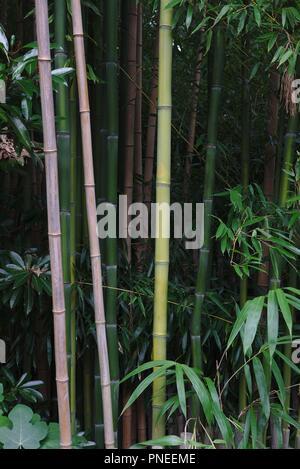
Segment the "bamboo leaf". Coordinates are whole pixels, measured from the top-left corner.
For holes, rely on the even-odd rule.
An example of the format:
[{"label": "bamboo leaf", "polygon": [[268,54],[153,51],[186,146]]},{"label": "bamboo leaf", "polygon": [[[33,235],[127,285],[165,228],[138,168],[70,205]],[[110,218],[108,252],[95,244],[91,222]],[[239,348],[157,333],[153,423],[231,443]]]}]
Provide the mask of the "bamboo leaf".
[{"label": "bamboo leaf", "polygon": [[176,383],[178,396],[181,410],[182,410],[184,416],[186,417],[187,413],[186,402],[185,385],[184,384],[183,371],[182,367],[180,365],[176,365],[175,369],[176,377]]},{"label": "bamboo leaf", "polygon": [[270,415],[270,405],[267,384],[266,379],[263,367],[258,357],[254,357],[253,360],[253,367],[254,373],[256,380],[257,385],[260,398],[261,399],[262,407],[265,417],[268,419]]},{"label": "bamboo leaf", "polygon": [[285,386],[281,372],[275,360],[273,360],[272,365],[272,371],[278,386],[279,392],[279,397],[282,407],[285,408],[286,391]]},{"label": "bamboo leaf", "polygon": [[205,386],[195,371],[186,365],[182,365],[184,372],[190,381],[195,392],[203,408],[204,413],[208,423],[210,424],[212,421],[212,405],[210,397],[208,392]]},{"label": "bamboo leaf", "polygon": [[166,371],[169,367],[168,365],[165,365],[154,371],[150,374],[139,384],[130,397],[128,401],[123,410],[121,415],[134,403],[145,390],[149,386],[153,383],[153,381],[162,376],[165,375]]},{"label": "bamboo leaf", "polygon": [[277,299],[280,309],[282,313],[290,335],[292,335],[292,314],[290,309],[289,304],[284,293],[282,289],[276,289],[275,291]]},{"label": "bamboo leaf", "polygon": [[244,349],[244,354],[246,355],[254,340],[256,334],[262,311],[264,305],[264,301],[265,297],[261,296],[252,301],[254,306],[248,314],[245,326],[243,343]]}]

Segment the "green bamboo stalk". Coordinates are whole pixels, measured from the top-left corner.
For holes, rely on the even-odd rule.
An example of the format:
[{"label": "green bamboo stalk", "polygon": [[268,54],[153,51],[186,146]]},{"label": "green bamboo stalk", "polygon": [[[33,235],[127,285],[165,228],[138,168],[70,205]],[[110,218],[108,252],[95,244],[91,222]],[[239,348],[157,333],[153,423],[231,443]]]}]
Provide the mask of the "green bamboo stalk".
[{"label": "green bamboo stalk", "polygon": [[91,350],[88,346],[84,352],[83,359],[83,392],[84,414],[84,426],[85,434],[89,437],[91,437],[92,429],[92,416],[93,412],[92,403],[92,365],[93,367]]},{"label": "green bamboo stalk", "polygon": [[[117,208],[118,155],[118,123],[119,119],[118,108],[118,24],[119,0],[106,0],[105,5],[105,37],[106,47],[105,66],[107,89],[106,109],[107,119],[107,182],[107,202]],[[117,242],[115,238],[107,238],[106,243],[106,279],[108,288],[106,294],[106,319],[111,381],[114,421],[114,430],[117,431],[117,422],[119,415],[118,402],[119,404],[119,364],[118,345],[117,322]]]},{"label": "green bamboo stalk", "polygon": [[[137,4],[136,0],[129,0],[128,5],[127,30],[127,60],[126,79],[127,85],[126,89],[127,109],[125,120],[125,159],[124,192],[127,196],[127,207],[129,208],[133,201],[133,186],[134,164],[134,151],[135,141],[134,137],[135,121],[136,86],[136,57],[137,29]],[[128,235],[126,240],[127,248],[127,253],[128,265],[131,266],[132,252],[131,239]]]},{"label": "green bamboo stalk", "polygon": [[[215,184],[215,171],[217,152],[218,119],[220,110],[224,63],[224,37],[222,27],[218,26],[214,31],[213,46],[213,53],[214,57],[209,105],[208,128],[208,139],[206,157],[204,191],[204,205],[205,213],[204,244],[200,251],[199,267],[198,272],[196,286],[194,308],[191,329],[192,352],[193,360],[193,366],[197,368],[202,368],[201,324],[204,299],[209,283],[207,276],[207,271],[210,265],[211,249],[211,232],[213,201],[213,196]],[[199,415],[196,402],[194,404],[194,414]]]},{"label": "green bamboo stalk", "polygon": [[[242,81],[243,79],[242,88],[242,131],[241,154],[241,179],[244,196],[247,192],[249,183],[250,144],[250,113],[251,109],[250,98],[250,90],[249,83],[247,76],[248,71],[245,62],[242,67]],[[247,402],[247,392],[245,375],[243,370],[240,380],[239,395],[239,407],[241,412],[246,408]],[[240,282],[240,308],[243,308],[248,298],[248,278],[244,275]],[[245,49],[247,50],[248,41],[246,40],[246,45]]]},{"label": "green bamboo stalk", "polygon": [[101,380],[98,360],[95,358],[94,365],[94,438],[96,445],[96,449],[104,449],[104,433],[103,414],[102,397],[101,384]]},{"label": "green bamboo stalk", "polygon": [[75,273],[76,269],[76,249],[77,243],[80,238],[80,234],[77,228],[77,211],[79,212],[80,206],[77,195],[77,184],[81,187],[79,179],[78,157],[77,153],[78,149],[77,132],[77,115],[76,88],[76,81],[74,80],[71,86],[70,93],[70,129],[71,137],[70,150],[71,154],[70,171],[70,266],[71,294],[71,302],[70,341],[70,351],[71,355],[70,366],[70,398],[71,420],[72,433],[76,432],[76,316],[77,298],[74,286],[76,279]]},{"label": "green bamboo stalk", "polygon": [[[278,203],[279,207],[284,208],[287,202],[289,193],[289,176],[288,172],[292,169],[294,158],[294,149],[299,120],[299,114],[289,116],[287,132],[285,136],[284,150],[283,155],[281,178],[280,184],[279,199]],[[276,265],[272,265],[272,277],[270,282],[271,288],[275,289],[281,287],[281,276],[283,268],[283,262],[282,258],[277,257]],[[286,389],[289,389],[291,382],[291,371],[289,365],[284,363],[283,372],[284,382]],[[288,447],[289,443],[289,426],[284,423],[283,426],[284,447]],[[291,345],[287,343],[284,347],[284,353],[287,357],[291,357]],[[288,392],[285,404],[287,412],[289,412],[290,404],[290,393]]]},{"label": "green bamboo stalk", "polygon": [[[70,182],[71,162],[71,148],[70,125],[69,100],[69,89],[63,84],[59,84],[56,96],[56,114],[57,118],[56,133],[58,152],[59,182],[60,186],[60,213],[62,236],[62,252],[66,314],[66,329],[67,351],[68,365],[69,375],[71,375],[71,363],[72,359],[71,346],[71,273],[70,250],[70,196],[71,186]],[[55,51],[55,65],[57,69],[65,66],[67,59],[65,48],[67,9],[65,0],[55,0],[55,41],[58,47]],[[72,393],[74,386],[70,378],[70,401],[74,400]],[[73,429],[75,425],[72,420],[71,425]]]},{"label": "green bamboo stalk", "polygon": [[[160,5],[159,50],[159,79],[158,102],[158,126],[157,159],[156,198],[156,203],[170,203],[171,151],[171,128],[172,106],[172,9],[166,8],[169,0],[161,0]],[[167,332],[167,310],[168,288],[169,256],[169,239],[162,236],[162,228],[170,227],[170,216],[163,215],[162,223],[157,223],[156,229],[155,258],[155,280],[154,303],[153,340],[153,360],[166,360]],[[158,419],[159,414],[166,398],[166,378],[162,377],[154,381],[153,386],[152,415],[152,438],[159,438],[165,434],[165,421],[163,417]]]}]

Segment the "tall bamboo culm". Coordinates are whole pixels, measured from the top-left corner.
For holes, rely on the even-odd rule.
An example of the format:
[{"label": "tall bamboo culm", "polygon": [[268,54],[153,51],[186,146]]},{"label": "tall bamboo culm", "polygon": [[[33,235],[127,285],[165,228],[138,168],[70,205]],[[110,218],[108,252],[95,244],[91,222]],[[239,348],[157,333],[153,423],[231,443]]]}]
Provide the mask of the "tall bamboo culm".
[{"label": "tall bamboo culm", "polygon": [[[105,64],[107,90],[106,99],[107,121],[107,182],[107,202],[117,208],[118,170],[118,130],[119,125],[118,102],[118,26],[119,0],[106,0],[105,5],[105,41],[106,45]],[[115,433],[117,429],[119,393],[119,365],[117,323],[117,262],[118,258],[117,249],[117,240],[114,238],[107,238],[105,247],[106,253],[105,264],[106,262],[106,279],[108,288],[106,294],[106,307],[107,333],[113,404],[114,427]]]},{"label": "tall bamboo culm", "polygon": [[[220,111],[224,61],[224,36],[222,26],[218,26],[214,31],[213,44],[213,64],[211,88],[209,96],[208,135],[205,170],[204,195],[203,200],[205,209],[204,230],[204,244],[200,251],[199,267],[197,277],[194,308],[192,320],[191,331],[193,366],[197,368],[202,368],[201,320],[204,300],[208,285],[208,270],[210,265],[211,249],[211,238],[212,234],[211,230],[212,218],[213,196],[215,184],[215,173],[217,149],[218,120]],[[198,415],[198,407],[195,401],[193,407],[194,407],[193,414]]]},{"label": "tall bamboo culm", "polygon": [[[136,88],[136,62],[137,24],[137,4],[136,0],[129,0],[128,3],[127,28],[127,62],[126,77],[125,77],[127,85],[126,90],[126,105],[127,107],[125,125],[125,165],[124,192],[127,197],[127,207],[131,206],[133,199],[133,186],[134,164],[134,152],[135,140],[134,136],[135,124]],[[126,240],[127,248],[127,257],[129,266],[131,265],[132,255],[131,239],[128,235]]]},{"label": "tall bamboo culm", "polygon": [[49,246],[51,263],[51,273],[53,304],[56,377],[60,432],[60,440],[61,448],[70,449],[72,444],[71,435],[69,397],[69,387],[66,346],[65,303],[62,261],[59,195],[57,149],[55,129],[55,121],[53,91],[52,87],[51,64],[48,11],[48,0],[35,0],[39,69],[42,113],[46,175],[47,201]]},{"label": "tall bamboo culm", "polygon": [[98,353],[100,368],[104,421],[105,445],[107,449],[114,448],[114,438],[112,404],[110,375],[106,331],[106,327],[103,296],[101,263],[99,241],[97,234],[97,222],[95,188],[92,146],[90,112],[88,90],[82,17],[81,5],[80,0],[71,0],[72,10],[73,30],[76,64],[79,101],[79,107],[81,122],[83,161],[86,201],[86,207],[89,235],[90,250],[93,284],[94,304]]},{"label": "tall bamboo culm", "polygon": [[[158,106],[158,130],[157,153],[156,198],[156,203],[170,203],[171,159],[171,128],[172,106],[172,9],[166,8],[169,2],[168,0],[161,0],[160,7],[159,46],[159,73]],[[157,218],[156,226],[155,263],[154,321],[153,326],[153,360],[166,360],[167,332],[167,307],[169,263],[169,240],[161,235],[170,227],[170,216],[164,215],[159,223]],[[165,434],[165,421],[163,417],[158,420],[159,415],[166,398],[166,378],[162,377],[154,381],[153,386],[152,415],[152,438],[159,438]]]},{"label": "tall bamboo culm", "polygon": [[146,140],[144,171],[144,201],[146,204],[149,211],[152,199],[154,161],[155,147],[156,136],[157,120],[157,109],[158,87],[158,60],[159,38],[159,32],[157,32],[155,40],[152,73],[151,91],[150,98]]},{"label": "tall bamboo culm", "polygon": [[[241,179],[243,191],[243,194],[246,195],[249,183],[250,143],[250,114],[251,110],[249,81],[247,76],[248,72],[247,63],[244,62],[242,66],[242,118],[242,131],[241,154]],[[247,402],[246,378],[243,370],[241,373],[239,385],[239,408],[241,413],[246,408]],[[240,308],[243,308],[248,298],[248,279],[245,275],[240,281]],[[249,45],[247,39],[245,42],[245,52],[247,53]],[[244,58],[245,62],[246,58]]]},{"label": "tall bamboo culm", "polygon": [[[65,296],[66,316],[66,339],[67,349],[68,367],[70,379],[70,400],[72,403],[72,391],[74,388],[72,381],[73,375],[70,368],[75,365],[72,363],[71,342],[71,277],[70,246],[70,228],[71,208],[70,204],[71,180],[70,176],[71,170],[71,150],[70,127],[69,96],[69,88],[62,83],[58,85],[58,91],[56,95],[56,110],[57,122],[56,127],[59,175],[60,197],[60,213],[62,237],[62,255]],[[61,0],[55,0],[55,42],[57,46],[55,53],[55,68],[64,68],[68,57],[65,50],[66,24],[67,14],[66,2]],[[71,412],[71,425],[73,429],[75,428]]]},{"label": "tall bamboo culm", "polygon": [[[79,165],[80,161],[77,153],[79,148],[77,137],[77,126],[78,118],[76,96],[76,81],[73,80],[70,90],[70,120],[71,142],[70,148],[71,154],[70,177],[71,181],[70,198],[70,274],[71,286],[74,285],[76,278],[76,251],[77,243],[80,242],[80,236],[77,229],[77,216],[81,210],[78,202],[77,191],[78,193],[77,185],[81,186],[81,182],[79,177],[80,169]],[[72,434],[76,429],[76,315],[77,297],[75,289],[71,289],[71,293],[70,346],[71,359],[70,364],[70,396],[71,422]]]}]

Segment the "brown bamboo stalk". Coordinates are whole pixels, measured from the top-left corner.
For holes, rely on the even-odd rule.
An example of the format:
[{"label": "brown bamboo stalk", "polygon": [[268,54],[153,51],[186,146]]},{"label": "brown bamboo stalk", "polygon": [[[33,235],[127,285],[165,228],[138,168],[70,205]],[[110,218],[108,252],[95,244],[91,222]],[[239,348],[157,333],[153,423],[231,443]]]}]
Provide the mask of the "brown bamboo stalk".
[{"label": "brown bamboo stalk", "polygon": [[61,448],[70,449],[72,444],[70,421],[69,392],[66,346],[65,315],[65,305],[61,247],[60,211],[59,200],[58,169],[54,106],[51,71],[51,63],[48,16],[48,0],[35,0],[39,68],[43,130],[46,176],[48,227],[49,245],[51,264],[51,273],[53,304],[54,328],[56,374],[58,406],[60,430],[60,440]]},{"label": "brown bamboo stalk", "polygon": [[[128,208],[132,203],[133,199],[133,183],[134,161],[134,147],[135,141],[134,137],[135,125],[136,86],[136,54],[137,32],[137,9],[136,0],[130,0],[128,10],[128,30],[127,35],[128,45],[127,68],[127,90],[126,94],[127,104],[125,139],[125,169],[124,192],[127,197]],[[127,246],[127,256],[128,264],[131,265],[131,239],[128,235],[126,242]]]},{"label": "brown bamboo stalk", "polygon": [[92,272],[95,316],[96,330],[99,360],[101,380],[104,421],[105,447],[108,449],[114,448],[114,439],[111,388],[105,319],[102,281],[101,260],[99,242],[97,235],[97,221],[95,187],[93,161],[91,127],[89,97],[87,79],[83,26],[82,19],[82,13],[80,0],[72,0],[72,10],[74,43],[76,62],[77,79],[79,99],[79,106],[81,123],[83,158],[85,192],[86,196],[86,207],[89,237],[90,252]]},{"label": "brown bamboo stalk", "polygon": [[137,31],[136,52],[137,56],[136,61],[136,85],[137,87],[136,92],[135,115],[135,178],[136,176],[135,185],[135,199],[138,203],[143,201],[143,185],[142,180],[143,176],[142,157],[142,66],[143,44],[143,26],[142,5],[140,1],[138,5]]},{"label": "brown bamboo stalk", "polygon": [[137,428],[138,442],[145,442],[147,439],[147,431],[146,412],[146,408],[144,396],[141,396],[137,401]]},{"label": "brown bamboo stalk", "polygon": [[197,55],[197,61],[195,71],[195,75],[192,90],[192,98],[190,119],[189,126],[189,130],[187,148],[187,154],[185,159],[184,178],[184,202],[190,202],[189,197],[189,190],[191,179],[191,172],[192,162],[194,151],[197,118],[198,104],[199,90],[201,75],[201,65],[203,54],[203,50],[201,45]]},{"label": "brown bamboo stalk", "polygon": [[151,87],[150,102],[146,141],[145,157],[144,174],[144,200],[149,210],[152,199],[152,194],[153,172],[154,165],[155,143],[156,138],[157,116],[158,83],[158,60],[159,38],[159,32],[157,28],[157,33],[155,43],[155,49],[153,60],[153,70]]},{"label": "brown bamboo stalk", "polygon": [[[135,115],[135,140],[134,163],[134,172],[135,176],[134,185],[134,198],[136,202],[143,203],[143,173],[142,150],[142,87],[143,75],[142,71],[143,63],[143,14],[142,5],[141,1],[138,5],[137,16],[138,14],[137,22],[136,63],[136,92]],[[135,241],[133,248],[135,257],[137,271],[142,273],[143,267],[143,253],[145,244],[144,240],[139,239]]]},{"label": "brown bamboo stalk", "polygon": [[[269,140],[266,146],[265,151],[264,185],[264,193],[266,198],[270,201],[272,201],[274,196],[274,187],[275,175],[276,161],[277,145],[276,141],[277,137],[279,116],[279,100],[278,96],[280,83],[280,75],[276,69],[272,69],[270,75],[269,83],[270,85],[270,90],[268,110],[268,138]],[[269,256],[269,250],[265,244],[263,247],[263,253],[264,263],[262,267],[263,270],[258,273],[258,285],[262,288],[267,288],[269,284],[269,271],[270,267]]]},{"label": "brown bamboo stalk", "polygon": [[[122,419],[122,445],[123,449],[128,449],[132,445],[133,437],[133,428],[132,421],[133,417],[132,412],[132,406],[131,406],[127,408],[123,414]],[[123,393],[123,408],[126,405],[131,395],[130,390],[127,386],[124,386]]]}]

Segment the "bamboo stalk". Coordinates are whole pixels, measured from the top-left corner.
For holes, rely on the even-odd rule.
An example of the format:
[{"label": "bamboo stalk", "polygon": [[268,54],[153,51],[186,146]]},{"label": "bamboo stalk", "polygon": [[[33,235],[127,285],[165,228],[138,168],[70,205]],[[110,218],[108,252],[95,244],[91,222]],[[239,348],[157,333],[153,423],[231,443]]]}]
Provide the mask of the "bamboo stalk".
[{"label": "bamboo stalk", "polygon": [[89,437],[91,436],[92,428],[92,417],[93,413],[92,404],[92,358],[91,351],[88,346],[84,352],[83,359],[83,392],[84,414],[84,426],[85,434]]},{"label": "bamboo stalk", "polygon": [[[122,445],[123,449],[129,449],[133,442],[133,406],[130,406],[130,407],[126,409],[122,416]],[[123,393],[123,406],[124,408],[129,399],[131,394],[129,389],[128,386],[124,386]]]},{"label": "bamboo stalk", "polygon": [[[129,0],[128,9],[128,28],[127,39],[128,43],[127,50],[127,71],[128,77],[126,77],[127,83],[127,93],[126,91],[127,106],[125,130],[125,169],[124,192],[127,197],[127,204],[128,208],[132,204],[133,198],[133,183],[134,161],[134,142],[135,114],[136,92],[136,53],[137,31],[137,4],[136,0]],[[131,248],[131,239],[128,235],[126,240],[127,250],[127,255],[128,263],[130,266],[132,257]]]},{"label": "bamboo stalk", "polygon": [[158,59],[159,39],[159,35],[157,32],[154,49],[153,66],[153,73],[152,78],[150,100],[146,141],[145,157],[144,174],[144,200],[149,210],[152,199],[152,192],[153,176],[154,162],[155,144],[156,138],[157,116],[158,81]]},{"label": "bamboo stalk", "polygon": [[[142,138],[142,98],[143,76],[143,14],[142,3],[139,1],[137,15],[138,15],[137,22],[136,63],[136,86],[135,125],[134,171],[134,201],[141,203],[143,202],[143,183]],[[144,240],[136,240],[133,247],[134,251],[135,263],[137,272],[143,272],[143,254],[145,245]]]},{"label": "bamboo stalk", "polygon": [[189,197],[189,191],[191,180],[191,172],[196,132],[196,128],[198,107],[198,101],[200,88],[201,70],[201,66],[203,54],[203,49],[201,44],[198,51],[197,60],[195,70],[195,74],[192,89],[192,98],[190,119],[189,126],[189,130],[187,148],[187,152],[185,160],[184,169],[184,177],[183,188],[184,198],[185,202],[190,202]]},{"label": "bamboo stalk", "polygon": [[[218,26],[214,31],[213,46],[213,65],[211,86],[209,104],[208,129],[208,135],[205,170],[204,195],[203,199],[205,208],[204,233],[204,244],[200,251],[200,255],[196,286],[194,308],[191,329],[191,334],[193,361],[193,366],[197,368],[202,368],[201,322],[203,306],[206,292],[209,285],[209,281],[207,273],[210,264],[211,250],[211,230],[214,188],[215,184],[215,171],[217,152],[218,119],[221,103],[221,96],[223,76],[224,60],[224,39],[222,27]],[[198,405],[195,400],[193,404],[195,416],[199,414]]]},{"label": "bamboo stalk", "polygon": [[147,430],[146,411],[146,407],[145,409],[146,404],[145,401],[144,396],[140,396],[138,400],[137,401],[137,430],[138,442],[145,442],[147,439]]},{"label": "bamboo stalk", "polygon": [[85,186],[87,218],[88,222],[90,251],[92,271],[95,316],[97,340],[101,379],[104,420],[105,442],[106,449],[114,448],[114,440],[113,423],[112,404],[109,363],[107,344],[102,282],[101,261],[99,243],[96,227],[97,227],[96,206],[91,131],[89,99],[88,92],[83,29],[81,5],[80,0],[72,0],[72,9],[73,29],[76,63],[79,100],[79,107],[81,119],[82,145]]},{"label": "bamboo stalk", "polygon": [[[241,179],[243,191],[243,194],[246,195],[248,189],[249,181],[250,151],[250,124],[251,114],[250,91],[249,83],[247,76],[248,71],[245,63],[243,63],[242,70],[242,81],[243,79],[242,88],[242,131],[241,154]],[[247,402],[247,392],[245,375],[243,370],[240,380],[239,393],[239,409],[241,413],[246,408]],[[240,282],[240,308],[243,308],[248,298],[248,278],[244,275]],[[247,38],[245,44],[246,52],[249,46]]]},{"label": "bamboo stalk", "polygon": [[[59,178],[60,194],[60,214],[62,237],[62,257],[65,295],[66,317],[66,338],[68,365],[70,380],[70,402],[74,401],[72,394],[74,387],[72,380],[74,376],[71,372],[71,363],[72,359],[71,346],[71,275],[70,248],[70,213],[71,209],[70,204],[71,180],[70,176],[71,170],[71,148],[70,125],[69,100],[69,93],[68,88],[63,83],[58,85],[58,91],[56,94],[56,111],[57,119],[56,132],[58,155]],[[66,24],[67,14],[66,1],[55,0],[55,40],[57,47],[55,51],[55,65],[56,69],[65,67],[67,56],[65,49]],[[75,428],[71,412],[71,428]]]},{"label": "bamboo stalk", "polygon": [[[171,161],[171,127],[172,105],[172,8],[167,8],[168,0],[161,0],[160,7],[159,48],[159,79],[158,102],[158,126],[157,159],[156,198],[156,203],[170,203]],[[154,317],[153,326],[153,360],[166,360],[167,330],[167,311],[168,289],[169,257],[169,239],[163,236],[162,228],[168,228],[170,224],[170,216],[165,215],[160,226],[156,222],[155,265]],[[166,378],[162,377],[155,380],[153,384],[152,417],[152,438],[159,438],[165,434],[165,421],[163,417],[157,420],[166,397]]]},{"label": "bamboo stalk", "polygon": [[[106,98],[107,120],[107,181],[108,181],[106,193],[107,197],[107,202],[117,208],[118,170],[118,145],[119,141],[118,134],[119,121],[118,104],[118,0],[107,0],[105,3],[105,33],[106,45],[105,68],[107,88]],[[111,373],[111,382],[113,401],[114,429],[116,434],[119,414],[119,366],[118,343],[117,318],[117,279],[118,247],[116,238],[107,238],[105,245],[106,279],[108,288],[106,292],[106,309],[107,331],[110,371]]]},{"label": "bamboo stalk", "polygon": [[94,437],[97,449],[104,449],[104,435],[103,414],[102,398],[101,385],[101,380],[98,360],[94,360]]},{"label": "bamboo stalk", "polygon": [[[78,205],[76,185],[80,183],[78,167],[78,157],[77,153],[78,149],[77,134],[77,115],[76,92],[76,82],[73,80],[70,91],[70,121],[71,143],[70,150],[71,154],[70,171],[70,248],[70,277],[71,285],[74,286],[76,279],[75,270],[76,272],[76,250],[77,242],[79,238],[77,229],[77,218],[76,214],[80,209]],[[76,314],[77,298],[76,291],[73,287],[71,291],[71,308],[70,312],[71,316],[70,325],[70,352],[71,356],[70,365],[70,395],[71,423],[72,433],[74,433],[76,429]]]},{"label": "bamboo stalk", "polygon": [[66,346],[65,305],[62,263],[59,195],[58,172],[54,106],[51,71],[51,61],[48,16],[48,0],[35,0],[38,53],[40,80],[42,114],[46,173],[47,201],[49,244],[51,264],[51,275],[53,303],[55,354],[57,391],[60,431],[60,440],[61,448],[71,449],[72,442],[71,438],[68,377]]},{"label": "bamboo stalk", "polygon": [[[280,83],[280,76],[277,70],[272,69],[270,75],[270,90],[269,103],[268,138],[269,140],[266,146],[265,151],[264,185],[264,193],[267,199],[271,202],[274,198],[274,185],[275,177],[276,155],[276,143],[278,128],[279,106],[279,102],[278,95]],[[268,288],[269,284],[269,271],[270,267],[269,262],[269,249],[265,244],[263,247],[263,253],[264,263],[262,267],[263,271],[259,271],[257,284],[262,288]]]}]

